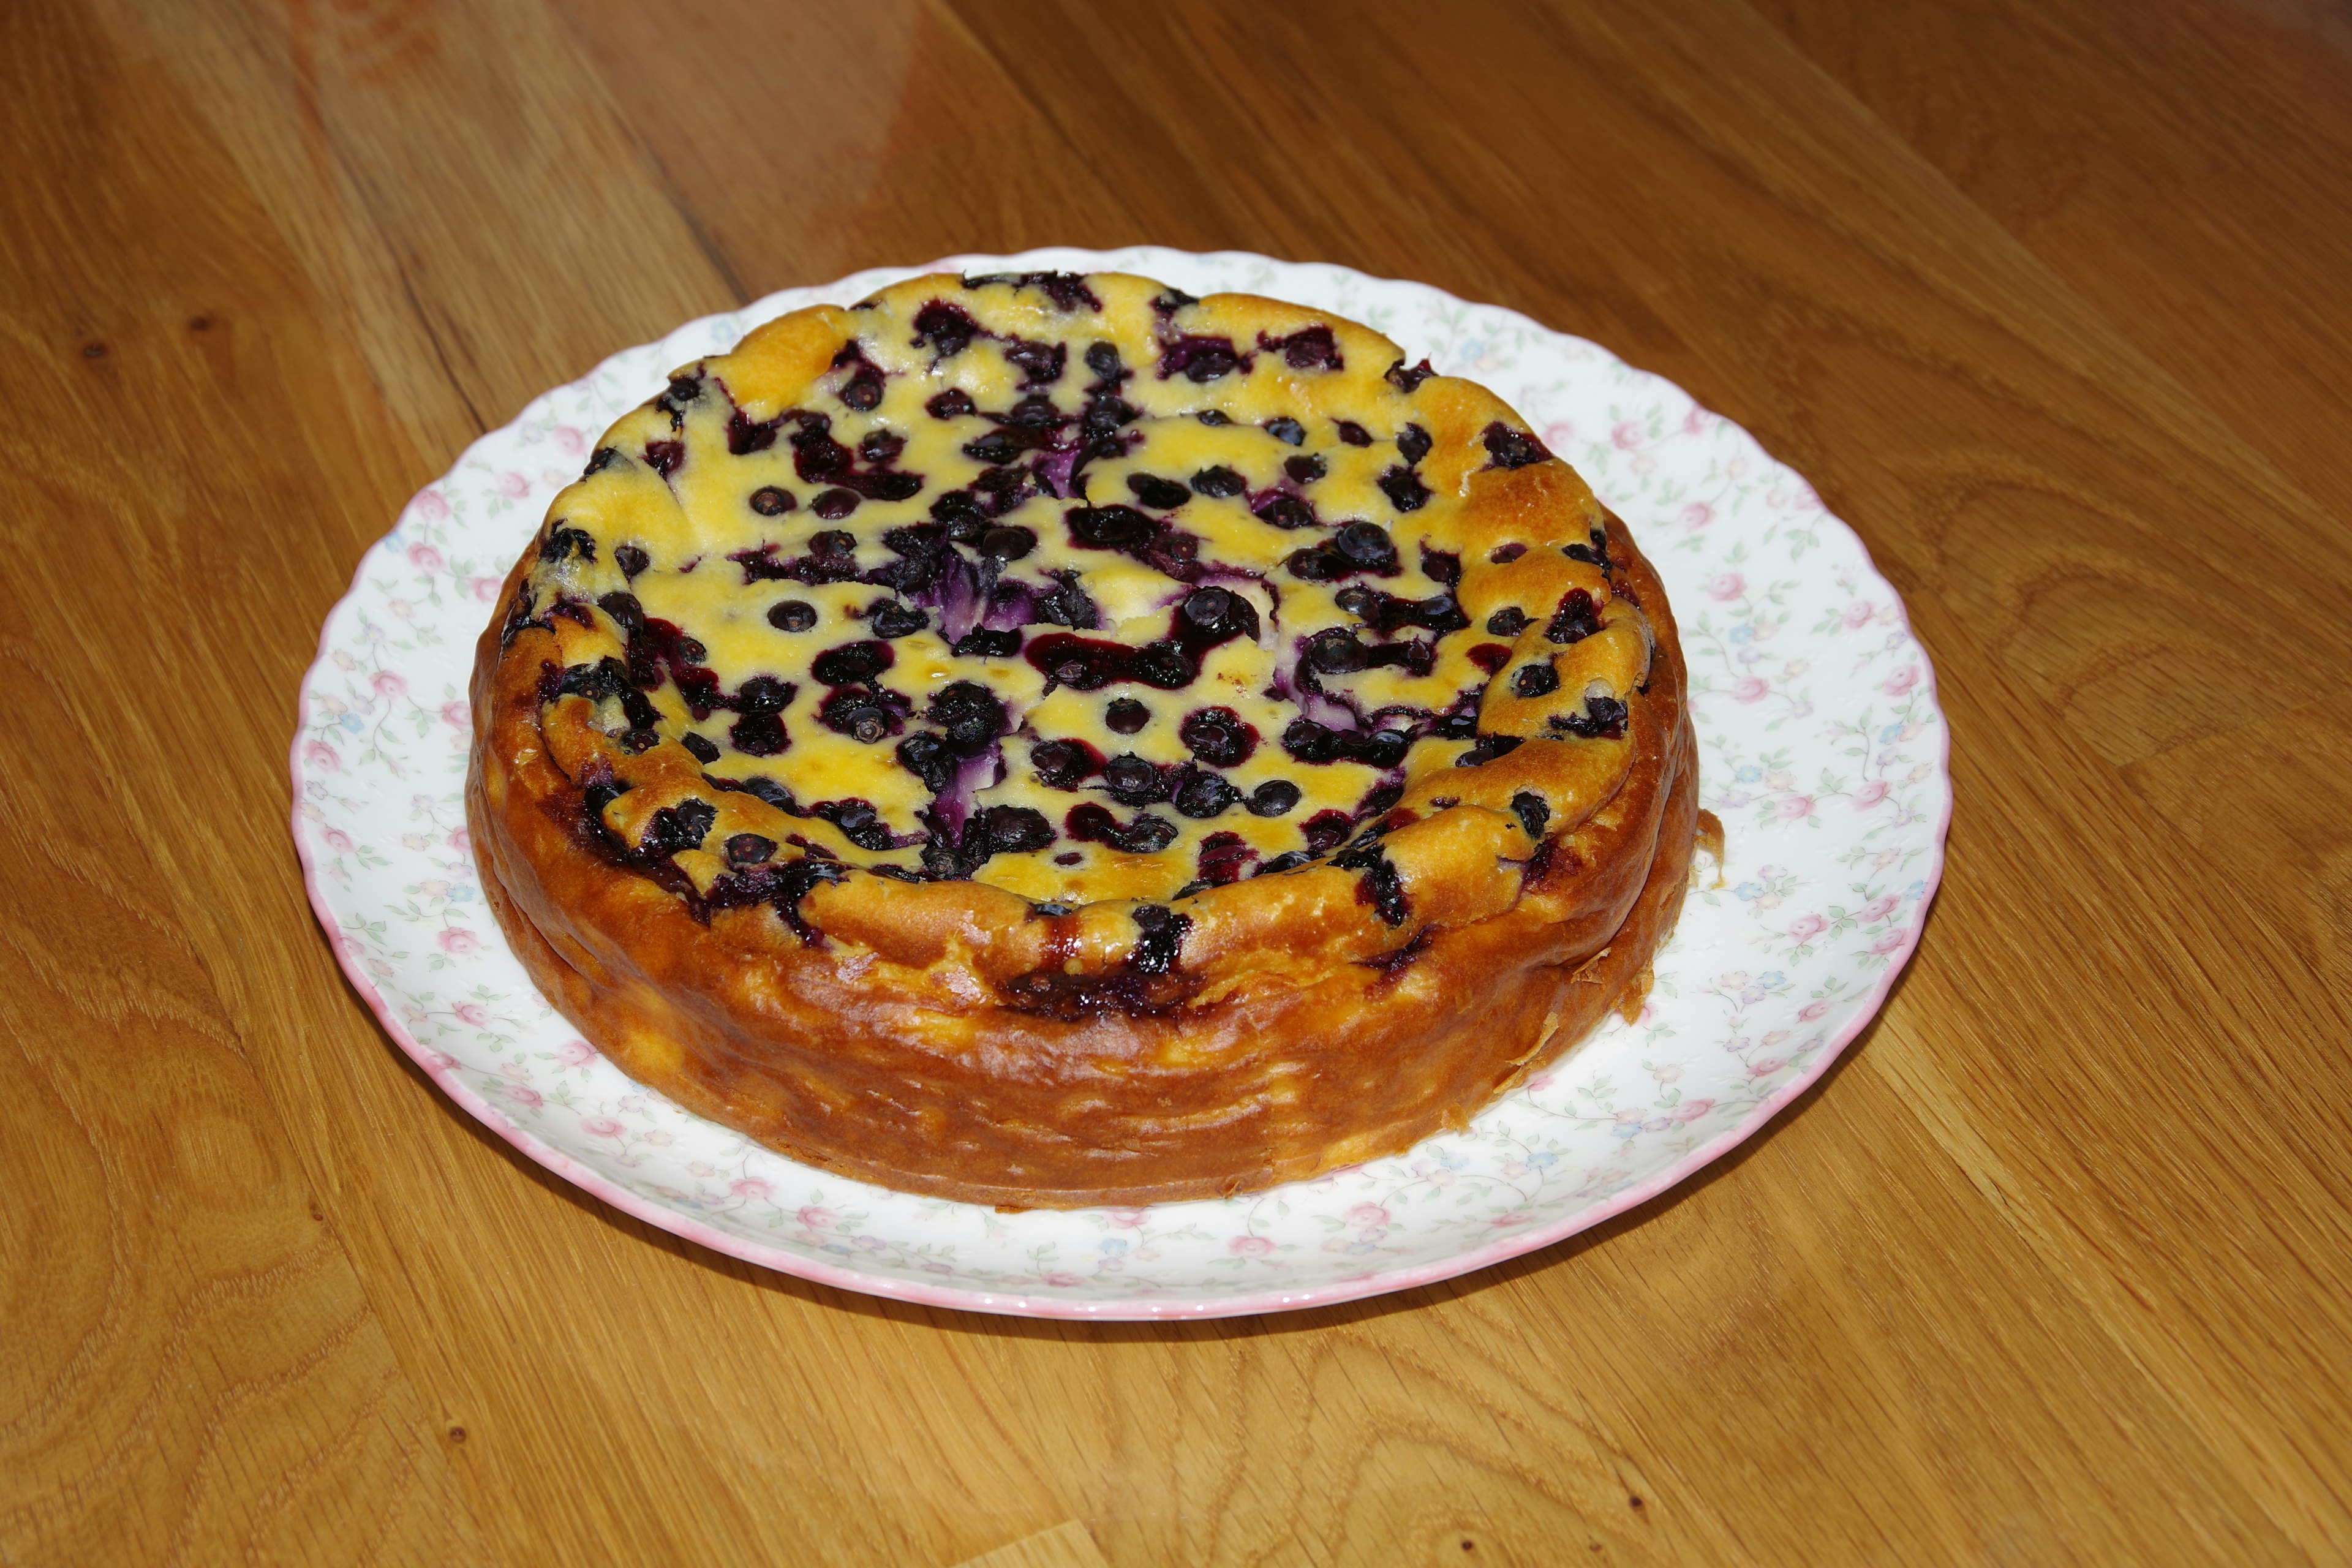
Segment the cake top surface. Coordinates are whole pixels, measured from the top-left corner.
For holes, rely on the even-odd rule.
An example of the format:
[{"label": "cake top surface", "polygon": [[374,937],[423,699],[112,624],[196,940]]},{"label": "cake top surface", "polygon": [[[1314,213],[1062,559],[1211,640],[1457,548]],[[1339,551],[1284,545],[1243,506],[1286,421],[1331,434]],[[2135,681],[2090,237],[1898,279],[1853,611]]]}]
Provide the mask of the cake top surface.
[{"label": "cake top surface", "polygon": [[601,826],[633,856],[667,860],[702,899],[801,870],[985,883],[1047,907],[1175,900],[1317,862],[1358,837],[1460,808],[1492,816],[1496,853],[1526,858],[1547,833],[1595,810],[1624,771],[1626,700],[1648,672],[1649,626],[1610,563],[1603,515],[1585,485],[1486,389],[1412,365],[1388,338],[1325,312],[1237,294],[1196,300],[1140,277],[1041,275],[914,278],[850,308],[814,307],[759,327],[729,353],[693,363],[605,435],[582,479],[556,498],[502,633],[545,626],[561,649],[541,667],[539,701],[582,717],[589,753],[564,759]]}]

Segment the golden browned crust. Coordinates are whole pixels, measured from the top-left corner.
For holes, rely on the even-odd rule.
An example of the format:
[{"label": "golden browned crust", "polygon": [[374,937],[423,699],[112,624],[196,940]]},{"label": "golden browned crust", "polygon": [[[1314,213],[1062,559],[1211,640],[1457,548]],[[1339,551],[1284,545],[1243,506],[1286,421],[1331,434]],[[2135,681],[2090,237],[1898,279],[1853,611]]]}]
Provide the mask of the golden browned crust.
[{"label": "golden browned crust", "polygon": [[[1247,1191],[1396,1152],[1443,1128],[1458,1128],[1509,1083],[1579,1042],[1612,1007],[1640,993],[1687,883],[1696,819],[1696,768],[1682,659],[1663,587],[1619,521],[1608,515],[1604,630],[1580,642],[1569,696],[1604,687],[1623,691],[1622,737],[1559,740],[1558,708],[1489,685],[1479,731],[1522,740],[1485,765],[1418,770],[1358,850],[1288,871],[1181,893],[1167,906],[1111,898],[1061,910],[970,879],[915,881],[824,866],[793,900],[714,908],[690,859],[626,863],[583,797],[591,784],[626,782],[615,811],[634,827],[704,781],[700,767],[674,742],[624,753],[581,697],[551,699],[546,675],[581,658],[589,619],[497,620],[481,638],[472,695],[478,727],[467,805],[488,899],[538,985],[624,1070],[691,1109],[806,1163],[890,1186],[1015,1207],[1139,1204]],[[1595,506],[1561,463],[1454,477],[1462,544],[1575,532]],[[1441,452],[1468,447],[1498,403],[1475,388],[1448,395],[1465,412],[1437,432]],[[721,830],[807,828],[756,798],[733,795]],[[1139,910],[1181,908],[1160,963],[1139,963]],[[1549,597],[1603,574],[1546,551]],[[1529,825],[1512,805],[1531,786],[1558,805],[1549,822]],[[1511,657],[1559,658],[1531,626]],[[534,550],[513,571],[506,599],[520,595],[540,557]],[[819,332],[801,382],[833,351]]]}]

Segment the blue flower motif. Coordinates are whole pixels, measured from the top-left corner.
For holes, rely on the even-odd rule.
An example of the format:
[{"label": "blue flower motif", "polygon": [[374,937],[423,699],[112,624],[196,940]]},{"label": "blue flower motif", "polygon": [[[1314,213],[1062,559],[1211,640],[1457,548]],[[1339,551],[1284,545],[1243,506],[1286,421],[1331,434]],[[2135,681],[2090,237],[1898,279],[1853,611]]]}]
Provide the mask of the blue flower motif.
[{"label": "blue flower motif", "polygon": [[1763,776],[1763,770],[1759,764],[1749,764],[1741,767],[1735,772],[1736,779],[1743,783],[1753,783],[1760,781]]},{"label": "blue flower motif", "polygon": [[1557,1163],[1558,1156],[1555,1152],[1547,1151],[1532,1153],[1527,1156],[1527,1163],[1532,1167],[1540,1168],[1548,1168]]},{"label": "blue flower motif", "polygon": [[1778,971],[1765,973],[1758,978],[1757,984],[1768,990],[1783,989],[1789,984],[1785,975]]},{"label": "blue flower motif", "polygon": [[1099,1249],[1104,1253],[1114,1257],[1123,1254],[1129,1250],[1129,1244],[1125,1238],[1116,1237],[1106,1237],[1099,1242]]},{"label": "blue flower motif", "polygon": [[339,727],[349,732],[358,733],[363,727],[363,722],[357,713],[346,712],[338,721]]},{"label": "blue flower motif", "polygon": [[1751,624],[1744,623],[1731,629],[1727,639],[1735,644],[1745,644],[1753,639],[1753,627]]},{"label": "blue flower motif", "polygon": [[1879,735],[1879,739],[1882,743],[1892,743],[1900,739],[1903,728],[1902,722],[1898,721],[1884,727]]},{"label": "blue flower motif", "polygon": [[1638,1135],[1643,1130],[1639,1123],[1621,1123],[1614,1124],[1611,1129],[1612,1135],[1621,1139],[1630,1139]]},{"label": "blue flower motif", "polygon": [[1765,890],[1761,885],[1756,882],[1750,881],[1738,885],[1734,889],[1735,897],[1743,900],[1752,900],[1761,896]]}]

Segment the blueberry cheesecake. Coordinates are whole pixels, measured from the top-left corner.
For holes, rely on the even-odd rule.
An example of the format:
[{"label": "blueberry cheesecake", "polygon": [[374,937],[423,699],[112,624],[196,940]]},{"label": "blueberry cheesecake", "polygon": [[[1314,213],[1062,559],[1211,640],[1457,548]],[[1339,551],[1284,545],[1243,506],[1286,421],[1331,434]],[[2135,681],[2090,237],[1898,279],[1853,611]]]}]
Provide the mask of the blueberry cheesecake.
[{"label": "blueberry cheesecake", "polygon": [[489,901],[537,984],[593,1043],[637,1080],[801,1162],[902,1189],[1009,1206],[1132,1204],[1243,1192],[1393,1153],[1452,1127],[1643,994],[1690,873],[1696,785],[1681,658],[1663,588],[1622,524],[1499,398],[1330,313],[1240,294],[1199,299],[1138,276],[1044,274],[911,279],[850,308],[813,307],[764,324],[613,426],[516,564],[478,652],[467,808]]}]

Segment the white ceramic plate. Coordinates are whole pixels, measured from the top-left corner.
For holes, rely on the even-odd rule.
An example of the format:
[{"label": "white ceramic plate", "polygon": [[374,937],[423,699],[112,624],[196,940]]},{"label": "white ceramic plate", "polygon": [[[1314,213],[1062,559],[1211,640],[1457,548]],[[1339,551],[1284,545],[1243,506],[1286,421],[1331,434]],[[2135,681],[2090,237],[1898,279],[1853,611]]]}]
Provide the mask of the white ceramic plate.
[{"label": "white ceramic plate", "polygon": [[[614,1206],[709,1247],[835,1287],[953,1308],[1060,1318],[1213,1318],[1348,1300],[1456,1276],[1542,1247],[1643,1202],[1737,1145],[1811,1083],[1873,1016],[1911,951],[1939,873],[1949,806],[1946,729],[1897,595],[1803,480],[1673,384],[1515,313],[1339,268],[1144,247],[1111,253],[1056,249],[869,271],[691,323],[541,396],[415,498],[326,621],[293,745],[294,829],[313,903],[347,973],[392,1036],[460,1106],[539,1163]],[[847,303],[917,270],[1141,272],[1198,294],[1241,289],[1332,309],[1496,391],[1625,519],[1668,585],[1691,671],[1703,799],[1728,831],[1722,882],[1695,887],[1639,1021],[1617,1021],[1475,1120],[1402,1156],[1249,1196],[1142,1208],[1009,1214],[866,1185],[792,1163],[639,1087],[593,1050],[532,987],[482,901],[463,819],[469,659],[508,567],[607,423],[660,389],[668,368],[730,347],[752,324],[815,301]]]}]

